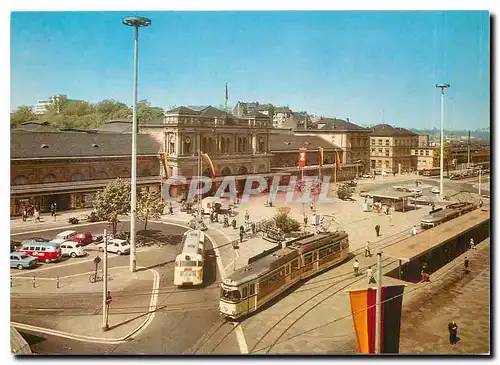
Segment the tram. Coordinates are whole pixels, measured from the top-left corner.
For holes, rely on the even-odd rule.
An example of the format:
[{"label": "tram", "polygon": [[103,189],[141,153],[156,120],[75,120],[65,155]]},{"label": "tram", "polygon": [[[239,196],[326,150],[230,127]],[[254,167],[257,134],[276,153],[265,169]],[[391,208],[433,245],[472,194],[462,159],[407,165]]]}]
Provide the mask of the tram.
[{"label": "tram", "polygon": [[444,208],[439,208],[431,211],[429,215],[424,216],[421,220],[421,224],[420,224],[423,229],[429,229],[450,220],[455,218],[461,215],[472,211],[477,208],[477,204],[462,202],[460,203],[455,203],[448,205]]},{"label": "tram", "polygon": [[348,257],[349,248],[348,234],[343,231],[312,234],[289,242],[287,246],[236,271],[222,281],[219,308],[221,315],[226,318],[236,319],[253,312],[269,301],[295,284],[329,268],[343,261]]},{"label": "tram", "polygon": [[187,285],[199,285],[203,284],[204,247],[205,235],[201,230],[190,230],[184,234],[182,242],[182,253],[177,256],[175,261],[174,276],[174,285],[180,286]]}]

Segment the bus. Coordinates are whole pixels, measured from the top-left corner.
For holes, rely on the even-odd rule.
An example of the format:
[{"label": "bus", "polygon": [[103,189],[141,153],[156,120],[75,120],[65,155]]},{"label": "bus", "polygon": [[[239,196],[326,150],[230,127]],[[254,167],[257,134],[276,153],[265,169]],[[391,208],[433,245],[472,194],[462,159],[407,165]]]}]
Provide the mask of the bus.
[{"label": "bus", "polygon": [[40,261],[44,261],[47,263],[58,261],[61,256],[61,249],[59,243],[49,242],[37,242],[33,241],[24,243],[19,251],[24,252],[28,255],[36,258]]},{"label": "bus", "polygon": [[175,261],[174,276],[174,285],[180,287],[184,285],[192,285],[194,286],[203,284],[204,247],[205,236],[203,232],[199,229],[195,230],[191,230],[185,233],[182,242],[182,253],[177,256]]},{"label": "bus", "polygon": [[436,168],[425,169],[422,171],[422,175],[425,176],[436,176],[440,175],[440,168],[438,167]]}]

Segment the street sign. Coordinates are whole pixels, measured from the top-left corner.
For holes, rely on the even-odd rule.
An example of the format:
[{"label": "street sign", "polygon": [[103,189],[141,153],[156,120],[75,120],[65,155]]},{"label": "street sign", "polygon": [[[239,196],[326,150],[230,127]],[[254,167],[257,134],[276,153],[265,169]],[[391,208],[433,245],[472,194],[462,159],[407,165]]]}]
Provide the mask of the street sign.
[{"label": "street sign", "polygon": [[98,256],[97,255],[94,259],[94,263],[97,265],[101,262],[101,258]]}]

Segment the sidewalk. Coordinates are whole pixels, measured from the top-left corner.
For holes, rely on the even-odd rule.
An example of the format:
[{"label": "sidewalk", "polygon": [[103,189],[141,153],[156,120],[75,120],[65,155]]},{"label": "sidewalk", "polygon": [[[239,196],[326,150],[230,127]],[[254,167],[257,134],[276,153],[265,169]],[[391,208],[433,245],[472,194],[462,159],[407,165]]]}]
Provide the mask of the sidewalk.
[{"label": "sidewalk", "polygon": [[15,217],[11,218],[10,223],[11,231],[15,230],[24,229],[28,230],[29,229],[35,230],[38,229],[57,228],[65,226],[73,226],[78,227],[78,225],[74,225],[68,222],[68,218],[75,217],[81,221],[78,223],[87,223],[84,220],[85,217],[92,212],[92,209],[80,209],[82,210],[65,211],[58,213],[55,218],[48,213],[40,215],[41,222],[35,222],[34,217],[28,217],[26,222],[22,220],[22,217]]},{"label": "sidewalk", "polygon": [[[64,332],[76,339],[97,341],[116,340],[128,335],[144,323],[148,315],[148,311],[154,309],[157,292],[152,292],[153,288],[158,286],[158,275],[152,270],[137,271],[131,275],[127,267],[109,268],[108,290],[112,293],[113,300],[110,306],[109,319],[109,329],[106,333],[101,330],[102,322],[102,281],[95,283],[90,283],[88,278],[89,272],[60,278],[60,286],[58,290],[55,279],[37,279],[36,288],[33,288],[31,279],[16,277],[11,291],[12,295],[11,304],[11,321],[21,323],[28,323],[33,326],[41,327],[51,330]],[[36,310],[40,306],[43,310]]]}]

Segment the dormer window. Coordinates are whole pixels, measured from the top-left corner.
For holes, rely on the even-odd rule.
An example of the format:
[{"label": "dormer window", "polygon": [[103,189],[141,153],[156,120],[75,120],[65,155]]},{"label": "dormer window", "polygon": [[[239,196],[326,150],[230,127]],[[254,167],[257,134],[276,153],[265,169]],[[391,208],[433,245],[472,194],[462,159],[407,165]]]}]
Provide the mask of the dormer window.
[{"label": "dormer window", "polygon": [[50,147],[46,144],[42,144],[41,147],[42,148],[48,148]]},{"label": "dormer window", "polygon": [[92,147],[95,148],[99,147],[99,145],[98,145],[94,143],[93,142]]}]

